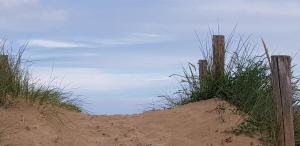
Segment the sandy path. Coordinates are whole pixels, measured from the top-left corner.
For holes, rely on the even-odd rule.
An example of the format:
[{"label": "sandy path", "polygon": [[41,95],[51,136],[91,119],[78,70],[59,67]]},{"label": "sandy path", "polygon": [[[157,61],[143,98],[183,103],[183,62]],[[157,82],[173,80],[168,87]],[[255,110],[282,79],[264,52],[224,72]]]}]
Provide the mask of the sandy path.
[{"label": "sandy path", "polygon": [[[35,108],[15,109],[0,109],[0,132],[2,127],[8,127],[2,136],[0,145],[13,146],[11,145],[26,146],[223,146],[252,146],[262,146],[262,144],[255,138],[244,135],[235,135],[229,132],[241,119],[241,117],[233,113],[229,104],[217,99],[213,99],[197,103],[193,103],[170,110],[146,112],[142,114],[127,116],[93,116],[77,113],[63,111],[64,118],[50,120],[41,115]],[[225,113],[221,114],[217,112],[216,107],[223,104],[226,108]],[[62,120],[63,124],[58,121]]]}]

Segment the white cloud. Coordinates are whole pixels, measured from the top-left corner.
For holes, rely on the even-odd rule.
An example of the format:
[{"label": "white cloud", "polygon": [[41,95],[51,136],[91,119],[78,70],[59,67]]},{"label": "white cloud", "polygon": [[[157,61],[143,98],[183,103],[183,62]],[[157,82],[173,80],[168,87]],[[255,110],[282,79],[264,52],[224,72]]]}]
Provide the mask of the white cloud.
[{"label": "white cloud", "polygon": [[[79,88],[82,90],[110,91],[117,90],[122,90],[139,88],[146,87],[156,87],[163,84],[169,83],[175,81],[166,75],[146,74],[116,74],[104,72],[98,69],[92,68],[68,68],[70,67],[62,68],[56,68],[52,69],[47,67],[33,67],[33,73],[34,77],[39,78],[43,84],[47,84],[54,79],[58,82],[53,84],[58,86],[61,85],[67,85],[72,88]],[[52,77],[51,75],[52,72]]]},{"label": "white cloud", "polygon": [[126,45],[135,45],[142,44],[157,43],[169,40],[170,38],[171,40],[170,36],[160,35],[161,34],[143,33],[132,33],[127,36],[119,38],[105,39],[96,39],[95,42],[101,45],[108,46]]},{"label": "white cloud", "polygon": [[[47,39],[32,39],[29,41],[29,45],[35,47],[56,48],[70,48],[85,47],[92,48],[101,47],[105,46],[105,47],[109,46],[130,45],[137,45],[142,44],[157,43],[165,41],[171,39],[171,38],[164,35],[155,34],[149,33],[133,33],[121,38],[101,39],[90,39],[82,40],[87,43],[85,44],[72,41],[51,40]],[[23,43],[27,41],[22,40],[18,42],[21,44],[25,44]]]},{"label": "white cloud", "polygon": [[63,9],[44,6],[41,1],[42,0],[0,0],[0,28],[6,30],[21,31],[19,30],[26,31],[35,30],[41,28],[42,28],[53,25],[58,25],[66,21],[68,17],[68,16],[67,12]]},{"label": "white cloud", "polygon": [[58,41],[53,40],[39,39],[33,39],[29,41],[29,45],[34,47],[38,47],[53,48],[70,48],[85,47],[89,47],[89,45],[85,44],[78,43],[74,42]]}]

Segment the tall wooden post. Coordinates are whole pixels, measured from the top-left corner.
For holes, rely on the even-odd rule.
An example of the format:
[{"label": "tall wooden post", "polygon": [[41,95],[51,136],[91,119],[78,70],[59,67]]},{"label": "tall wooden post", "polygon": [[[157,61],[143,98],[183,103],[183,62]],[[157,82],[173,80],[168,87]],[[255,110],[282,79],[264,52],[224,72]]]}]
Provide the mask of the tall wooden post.
[{"label": "tall wooden post", "polygon": [[222,35],[213,35],[212,41],[213,53],[213,69],[215,78],[219,78],[220,76],[224,74],[225,58],[225,43],[224,36]]},{"label": "tall wooden post", "polygon": [[208,61],[206,60],[199,60],[198,65],[199,63],[199,79],[202,80],[203,80],[206,75],[207,75],[207,71]]},{"label": "tall wooden post", "polygon": [[277,146],[295,146],[294,135],[293,117],[292,100],[291,74],[291,57],[289,56],[272,56],[272,84],[275,107],[276,116],[276,120],[278,128],[279,128],[277,140]]},{"label": "tall wooden post", "polygon": [[2,80],[2,82],[6,80],[8,75],[7,76],[8,72],[8,64],[9,66],[8,59],[8,55],[0,55],[0,83]]}]

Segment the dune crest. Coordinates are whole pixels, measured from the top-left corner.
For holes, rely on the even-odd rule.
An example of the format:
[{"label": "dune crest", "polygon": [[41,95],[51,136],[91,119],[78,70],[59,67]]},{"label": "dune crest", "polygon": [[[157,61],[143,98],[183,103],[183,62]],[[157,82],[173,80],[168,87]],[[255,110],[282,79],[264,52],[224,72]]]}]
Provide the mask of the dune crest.
[{"label": "dune crest", "polygon": [[[0,132],[3,131],[1,139],[0,145],[43,146],[223,146],[252,146],[260,146],[264,145],[256,138],[245,135],[236,135],[230,131],[242,120],[241,116],[234,114],[232,110],[232,106],[224,101],[217,99],[211,99],[209,100],[188,104],[174,109],[157,111],[151,111],[140,114],[124,116],[120,115],[108,116],[95,116],[79,113],[70,112],[61,110],[58,114],[60,118],[48,118],[38,112],[36,108],[30,107],[4,109],[0,108],[0,114],[1,118],[0,123]],[[222,107],[221,111],[218,107]]]}]

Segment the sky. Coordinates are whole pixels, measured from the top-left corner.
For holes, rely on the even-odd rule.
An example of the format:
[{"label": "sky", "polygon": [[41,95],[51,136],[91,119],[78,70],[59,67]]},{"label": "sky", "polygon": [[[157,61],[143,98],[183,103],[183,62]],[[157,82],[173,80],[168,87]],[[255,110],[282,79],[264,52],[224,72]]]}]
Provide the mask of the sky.
[{"label": "sky", "polygon": [[93,114],[129,114],[140,113],[152,106],[152,103],[160,100],[157,96],[175,91],[177,87],[177,81],[169,77],[169,75],[182,72],[182,66],[189,62],[195,63],[202,57],[195,31],[199,34],[200,39],[206,39],[209,29],[218,30],[220,34],[228,35],[237,24],[236,35],[251,35],[254,42],[261,46],[260,39],[264,39],[273,55],[280,54],[294,57],[293,64],[300,64],[300,58],[296,55],[300,50],[300,1],[294,0],[225,0],[163,0],[30,0],[0,0],[0,35],[16,49],[28,42],[24,58],[34,61],[31,66],[32,74],[42,83],[52,83],[68,90],[72,90],[74,94],[84,98],[84,109]]}]

